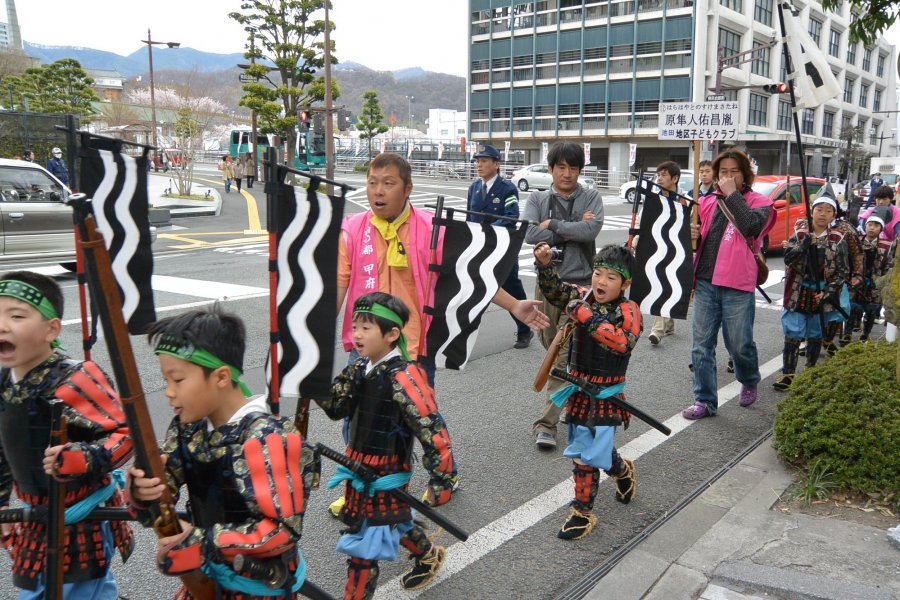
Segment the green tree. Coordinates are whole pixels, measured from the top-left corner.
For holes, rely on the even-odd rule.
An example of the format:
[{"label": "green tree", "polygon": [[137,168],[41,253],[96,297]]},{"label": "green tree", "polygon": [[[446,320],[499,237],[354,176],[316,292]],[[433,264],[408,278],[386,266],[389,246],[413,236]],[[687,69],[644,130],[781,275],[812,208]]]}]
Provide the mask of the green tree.
[{"label": "green tree", "polygon": [[174,172],[177,191],[180,196],[190,196],[193,180],[193,168],[195,160],[195,153],[194,140],[200,132],[200,126],[190,106],[182,106],[177,113],[177,119],[175,123],[175,131],[178,146],[181,150],[181,162],[174,167]]},{"label": "green tree", "polygon": [[91,103],[100,99],[91,87],[93,81],[85,72],[77,60],[67,58],[59,60],[49,65],[28,68],[22,75],[5,77],[0,87],[6,88],[12,100],[14,109],[25,110],[41,113],[53,113],[78,115],[82,117],[82,122],[88,122],[93,111]]},{"label": "green tree", "polygon": [[861,124],[841,131],[839,137],[843,144],[840,150],[841,173],[847,181],[846,187],[848,198],[854,184],[859,180],[861,169],[868,167],[871,156],[864,148],[862,144],[865,134],[865,129]]},{"label": "green tree", "polygon": [[361,111],[356,123],[356,127],[360,132],[360,139],[368,139],[368,149],[369,161],[371,161],[372,151],[372,139],[377,135],[387,131],[388,127],[384,122],[384,114],[379,103],[377,93],[373,90],[368,90],[363,93],[363,103]]},{"label": "green tree", "polygon": [[[851,43],[861,42],[866,46],[871,46],[897,19],[900,12],[900,3],[896,0],[849,0],[851,19],[849,30],[849,38]],[[823,0],[822,4],[824,11],[839,13],[843,4],[843,0]]]},{"label": "green tree", "polygon": [[[257,112],[262,132],[275,133],[288,141],[288,164],[292,166],[297,133],[297,115],[301,108],[324,98],[324,81],[315,73],[324,67],[324,34],[326,26],[334,30],[334,24],[314,17],[314,13],[324,8],[325,0],[246,0],[241,3],[241,12],[231,12],[228,16],[243,25],[249,36],[245,57],[255,62],[244,72],[258,81],[243,85],[244,95],[238,104]],[[333,85],[333,97],[337,97],[339,90]],[[332,51],[331,62],[338,64]]]}]

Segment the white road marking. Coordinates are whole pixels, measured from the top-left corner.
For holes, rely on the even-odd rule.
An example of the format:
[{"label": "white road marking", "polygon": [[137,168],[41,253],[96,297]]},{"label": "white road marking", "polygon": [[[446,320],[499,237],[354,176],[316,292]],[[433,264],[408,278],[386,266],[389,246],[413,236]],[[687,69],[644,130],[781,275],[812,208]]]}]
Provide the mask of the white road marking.
[{"label": "white road marking", "polygon": [[152,275],[152,287],[154,291],[180,294],[212,299],[232,297],[243,297],[260,293],[268,293],[268,288],[263,288],[243,285],[177,277],[157,275]]},{"label": "white road marking", "polygon": [[[433,590],[435,585],[450,578],[569,503],[573,496],[573,481],[571,477],[496,520],[471,534],[465,543],[455,543],[447,548],[446,559],[431,585],[423,590],[408,592],[401,587],[399,576],[379,585],[374,598],[384,600],[398,598],[416,598],[423,592]],[[667,436],[653,429],[639,436],[617,450],[624,457],[635,460],[654,449],[666,440]],[[740,382],[734,381],[718,389],[719,409],[740,394]],[[684,419],[679,412],[664,422],[672,431],[672,437],[697,422]],[[763,380],[781,367],[782,357],[778,356],[759,367]],[[600,482],[608,478],[601,470]]]}]

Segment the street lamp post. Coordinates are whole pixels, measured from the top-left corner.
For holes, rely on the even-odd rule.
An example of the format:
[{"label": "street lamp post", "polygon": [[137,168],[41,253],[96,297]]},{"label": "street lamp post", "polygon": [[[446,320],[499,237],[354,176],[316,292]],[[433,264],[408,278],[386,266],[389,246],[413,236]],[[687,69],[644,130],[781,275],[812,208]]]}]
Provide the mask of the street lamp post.
[{"label": "street lamp post", "polygon": [[149,69],[150,85],[151,108],[152,132],[152,145],[158,153],[158,140],[156,127],[157,125],[155,99],[155,91],[152,52],[153,45],[165,45],[170,48],[176,48],[180,47],[180,43],[176,42],[167,42],[153,41],[151,35],[151,31],[148,27],[148,31],[147,40],[140,40],[148,46]]},{"label": "street lamp post", "polygon": [[411,137],[411,131],[412,127],[411,126],[412,120],[411,107],[411,103],[414,99],[414,96],[408,94],[406,97],[408,101],[408,136]]}]

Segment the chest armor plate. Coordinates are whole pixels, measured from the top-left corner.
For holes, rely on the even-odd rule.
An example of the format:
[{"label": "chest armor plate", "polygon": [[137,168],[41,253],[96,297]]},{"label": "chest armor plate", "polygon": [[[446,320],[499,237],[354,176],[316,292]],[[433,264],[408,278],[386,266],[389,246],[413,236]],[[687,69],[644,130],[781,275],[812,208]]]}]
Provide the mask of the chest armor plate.
[{"label": "chest armor plate", "polygon": [[47,496],[49,487],[49,479],[42,469],[43,455],[50,438],[50,414],[48,404],[42,400],[11,404],[4,403],[0,412],[0,441],[14,480],[21,490],[27,494]]},{"label": "chest armor plate", "polygon": [[233,523],[245,521],[252,516],[238,487],[237,477],[234,472],[234,461],[231,448],[226,449],[224,455],[217,459],[209,462],[202,462],[190,458],[189,450],[181,443],[179,448],[185,457],[185,474],[189,495],[189,507],[193,525],[201,527],[210,527],[217,523]]},{"label": "chest armor plate", "polygon": [[349,432],[349,446],[354,450],[364,454],[380,456],[400,456],[400,463],[408,463],[411,457],[412,439],[407,429],[402,426],[401,407],[393,398],[392,377],[388,372],[382,376],[364,377],[356,409],[351,417]]},{"label": "chest armor plate", "polygon": [[626,372],[630,356],[612,352],[592,337],[583,326],[577,325],[574,331],[570,347],[569,363],[577,372],[587,376],[594,380],[603,379],[614,379],[621,378]]}]

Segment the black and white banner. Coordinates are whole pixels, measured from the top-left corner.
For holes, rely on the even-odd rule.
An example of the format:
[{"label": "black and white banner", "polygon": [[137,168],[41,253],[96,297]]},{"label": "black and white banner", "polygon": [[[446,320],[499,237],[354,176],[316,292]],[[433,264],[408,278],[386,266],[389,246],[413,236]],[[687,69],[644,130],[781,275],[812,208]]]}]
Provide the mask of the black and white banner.
[{"label": "black and white banner", "polygon": [[[331,397],[332,369],[335,344],[335,320],[337,297],[337,280],[338,244],[345,199],[316,193],[320,181],[313,178],[308,189],[279,184],[276,230],[277,236],[277,267],[278,279],[276,296],[279,337],[278,354],[279,389],[282,396],[322,399]],[[267,376],[271,385],[271,372]]]},{"label": "black and white banner", "polygon": [[636,255],[637,266],[631,287],[630,299],[639,304],[642,312],[646,314],[681,319],[686,318],[690,297],[693,273],[690,227],[690,208],[679,203],[667,200],[654,193],[642,190],[643,204]]},{"label": "black and white banner", "polygon": [[98,231],[102,234],[111,259],[113,274],[121,293],[124,317],[131,335],[144,333],[146,325],[156,320],[151,280],[153,271],[147,183],[147,158],[143,156],[135,157],[116,151],[83,147],[81,151],[81,190],[91,198]]},{"label": "black and white banner", "polygon": [[454,220],[440,219],[438,225],[445,227],[442,250],[441,266],[434,292],[432,321],[427,331],[426,360],[444,368],[461,369],[466,363],[474,345],[481,318],[488,305],[513,268],[523,241],[527,226],[524,222],[516,229]]}]

